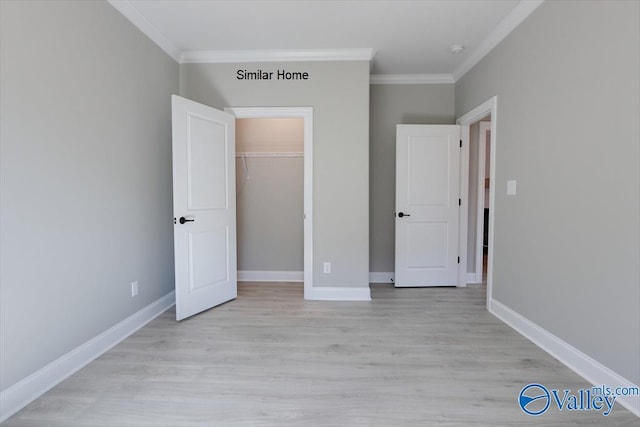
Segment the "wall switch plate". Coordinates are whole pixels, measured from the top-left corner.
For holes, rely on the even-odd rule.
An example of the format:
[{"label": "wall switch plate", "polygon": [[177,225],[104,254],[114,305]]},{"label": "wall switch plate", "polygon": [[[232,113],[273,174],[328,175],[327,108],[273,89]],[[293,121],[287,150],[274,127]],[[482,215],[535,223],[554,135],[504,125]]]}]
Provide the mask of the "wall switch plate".
[{"label": "wall switch plate", "polygon": [[324,262],[323,267],[323,273],[328,274],[332,273],[331,272],[331,263],[329,262]]},{"label": "wall switch plate", "polygon": [[516,180],[508,180],[507,183],[507,195],[516,195],[516,189],[517,191],[516,184]]},{"label": "wall switch plate", "polygon": [[131,282],[131,296],[132,298],[138,295],[139,291],[139,286],[138,281],[133,281],[135,282]]}]

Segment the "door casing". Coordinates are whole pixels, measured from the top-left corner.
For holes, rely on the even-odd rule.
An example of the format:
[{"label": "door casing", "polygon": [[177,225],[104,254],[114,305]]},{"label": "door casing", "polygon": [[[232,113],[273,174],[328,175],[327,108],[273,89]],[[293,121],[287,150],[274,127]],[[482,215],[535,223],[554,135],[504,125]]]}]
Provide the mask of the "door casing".
[{"label": "door casing", "polygon": [[313,265],[314,261],[313,254],[313,107],[226,107],[223,111],[235,115],[236,119],[253,118],[302,118],[304,122],[304,182],[303,187],[304,233],[304,299],[313,299]]},{"label": "door casing", "polygon": [[[471,110],[457,119],[456,123],[468,126],[482,120],[490,114],[491,118],[490,159],[489,208],[488,258],[487,263],[487,294],[486,301],[487,309],[489,309],[492,298],[493,269],[494,259],[495,201],[495,184],[496,162],[497,120],[497,106],[498,100],[496,95]],[[467,223],[467,213],[465,208],[462,213],[464,216],[464,222]],[[468,146],[467,149],[466,147],[468,157]]]},{"label": "door casing", "polygon": [[[486,146],[487,142],[486,135],[487,131],[490,131],[490,121],[481,121],[479,124],[478,153],[477,166],[477,186],[475,190],[477,194],[476,225],[475,248],[475,272],[473,275],[473,283],[482,283],[483,275],[483,265],[484,223],[484,209],[489,207],[485,205],[485,179],[489,177],[486,176]],[[469,190],[474,192],[474,189]]]}]

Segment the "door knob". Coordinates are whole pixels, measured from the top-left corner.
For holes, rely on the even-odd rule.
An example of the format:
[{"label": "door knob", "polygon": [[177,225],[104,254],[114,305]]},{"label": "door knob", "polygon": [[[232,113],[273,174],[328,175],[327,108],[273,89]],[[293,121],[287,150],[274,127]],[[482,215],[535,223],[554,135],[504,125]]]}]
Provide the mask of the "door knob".
[{"label": "door knob", "polygon": [[180,217],[179,221],[181,225],[182,224],[185,224],[187,222],[195,222],[195,219],[191,218]]},{"label": "door knob", "polygon": [[403,217],[408,216],[406,217],[410,216],[410,214],[406,214],[402,212],[399,212],[398,215],[398,217],[402,218]]}]

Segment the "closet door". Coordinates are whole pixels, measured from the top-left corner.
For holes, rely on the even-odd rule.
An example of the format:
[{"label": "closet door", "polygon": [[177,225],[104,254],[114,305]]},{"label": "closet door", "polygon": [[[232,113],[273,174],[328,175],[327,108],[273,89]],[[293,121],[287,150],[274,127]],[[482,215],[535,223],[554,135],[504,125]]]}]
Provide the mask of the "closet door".
[{"label": "closet door", "polygon": [[172,98],[173,145],[173,182],[176,320],[181,320],[237,297],[235,165],[235,119],[232,115],[175,95]]}]

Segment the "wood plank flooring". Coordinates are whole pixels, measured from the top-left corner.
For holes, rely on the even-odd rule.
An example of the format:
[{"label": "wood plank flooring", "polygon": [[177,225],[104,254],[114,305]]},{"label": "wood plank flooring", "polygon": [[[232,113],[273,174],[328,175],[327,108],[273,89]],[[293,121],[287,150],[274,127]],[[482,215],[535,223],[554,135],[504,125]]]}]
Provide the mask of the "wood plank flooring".
[{"label": "wood plank flooring", "polygon": [[6,421],[2,426],[45,427],[169,426],[174,427],[219,426],[553,426],[583,425],[640,426],[640,420],[618,404],[608,418],[593,411],[562,412],[552,407],[544,414],[534,418],[523,413],[517,405],[517,395],[527,383],[538,382],[552,388],[577,390],[591,385],[485,311],[485,287],[397,289],[387,285],[372,285],[372,302],[323,302],[302,300],[302,284],[244,284],[240,284],[238,299],[179,323],[175,321],[173,308]]}]

